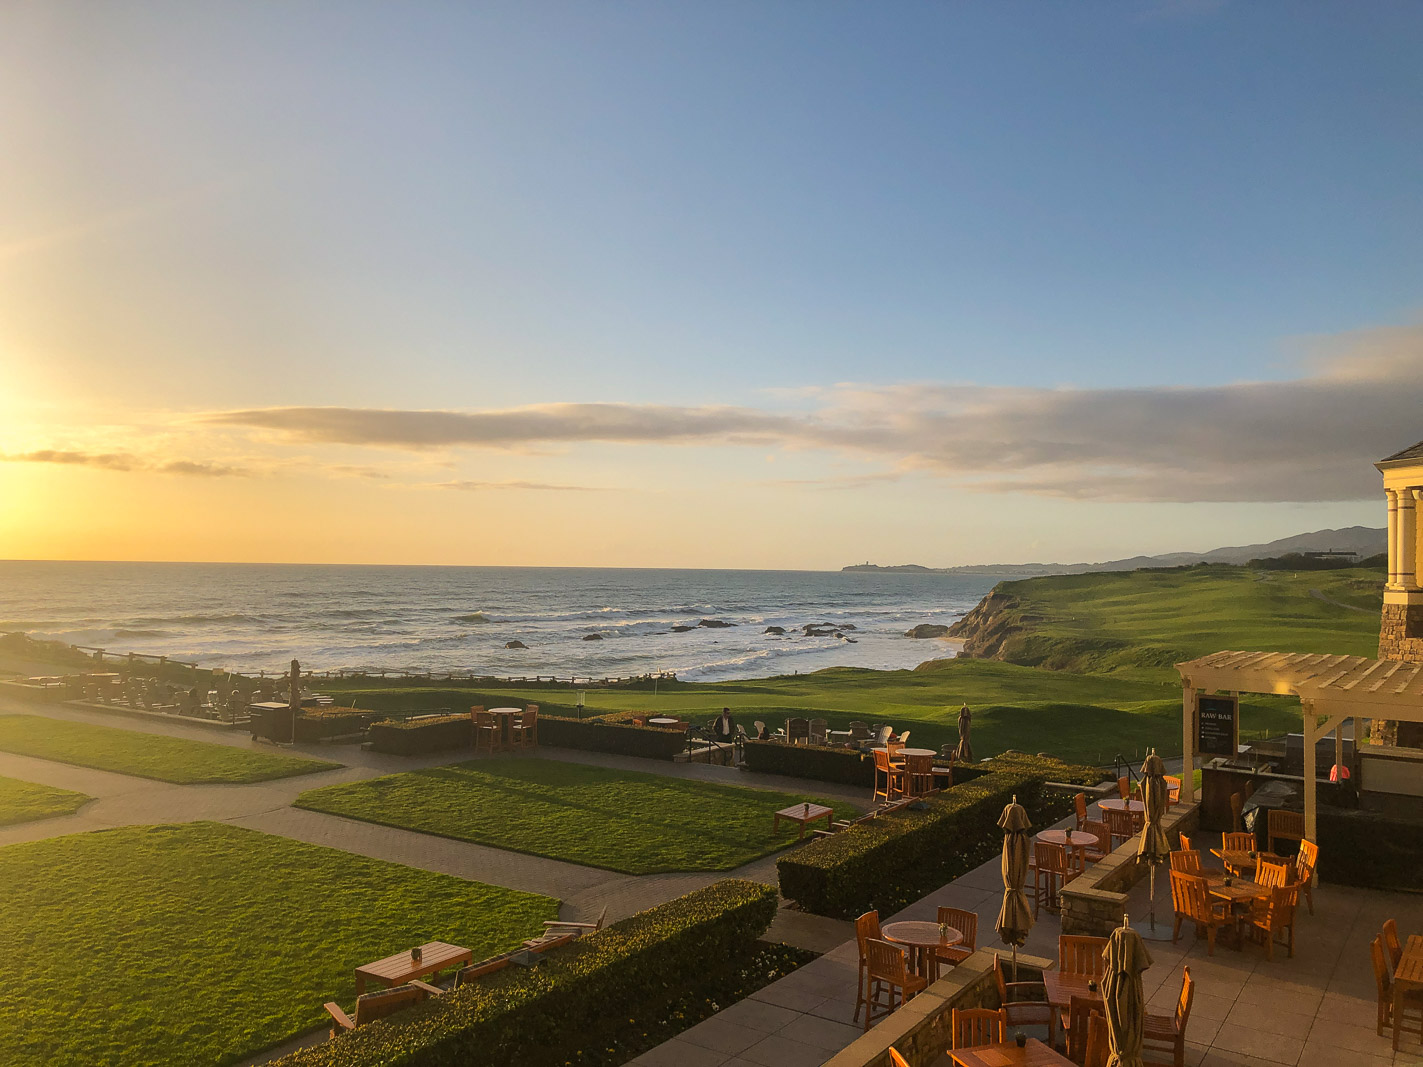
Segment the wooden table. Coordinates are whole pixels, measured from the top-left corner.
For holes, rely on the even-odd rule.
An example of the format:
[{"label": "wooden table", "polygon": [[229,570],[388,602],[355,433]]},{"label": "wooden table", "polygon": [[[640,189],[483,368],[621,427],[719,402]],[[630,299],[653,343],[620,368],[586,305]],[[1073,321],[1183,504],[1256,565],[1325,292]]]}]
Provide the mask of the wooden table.
[{"label": "wooden table", "polygon": [[1413,934],[1408,939],[1398,966],[1395,971],[1393,987],[1393,1050],[1398,1051],[1400,1024],[1404,995],[1410,992],[1423,990],[1423,936]]},{"label": "wooden table", "polygon": [[511,744],[512,728],[515,718],[522,715],[522,708],[491,708],[488,713],[496,716],[496,720],[499,724],[500,735],[499,744],[506,747]]},{"label": "wooden table", "polygon": [[1272,888],[1250,881],[1235,878],[1230,886],[1222,882],[1208,885],[1208,893],[1233,904],[1252,902],[1269,896]]},{"label": "wooden table", "polygon": [[[906,756],[927,756],[935,759],[939,754],[932,749],[916,748],[901,748],[895,745],[895,754]],[[870,746],[870,750],[879,749],[885,749],[887,746],[883,744],[875,744]]]},{"label": "wooden table", "polygon": [[939,923],[923,921],[899,921],[883,925],[881,932],[884,939],[904,946],[909,949],[911,966],[915,973],[929,981],[935,980],[937,976],[937,949],[950,947],[959,944],[964,940],[962,932],[949,926],[946,935],[942,934]]},{"label": "wooden table", "polygon": [[1129,811],[1134,814],[1144,814],[1144,802],[1137,800],[1123,800],[1119,798],[1109,798],[1098,801],[1098,807],[1104,810]]},{"label": "wooden table", "polygon": [[[1102,995],[1099,981],[1091,976],[1054,970],[1043,970],[1042,977],[1048,1003],[1054,1008],[1067,1011],[1072,997],[1102,1000]],[[1095,983],[1099,987],[1095,991],[1089,988],[1089,983]]]},{"label": "wooden table", "polygon": [[823,818],[827,821],[827,830],[833,823],[833,809],[827,806],[810,803],[804,803],[790,806],[774,813],[773,824],[773,833],[778,832],[780,822],[784,819],[799,824],[800,830],[798,840],[803,840],[808,824]]},{"label": "wooden table", "polygon": [[659,716],[647,718],[647,725],[662,728],[667,728],[676,727],[681,721],[675,717]]},{"label": "wooden table", "polygon": [[472,961],[472,950],[440,942],[431,942],[420,946],[422,956],[417,962],[408,950],[362,966],[355,969],[355,989],[358,996],[363,993],[368,980],[381,984],[388,988],[402,984],[412,979],[434,974],[446,967]]},{"label": "wooden table", "polygon": [[1072,1065],[1072,1061],[1060,1055],[1040,1040],[1030,1038],[1022,1049],[1013,1042],[1008,1042],[948,1052],[953,1064],[959,1067],[1053,1067],[1057,1065]]},{"label": "wooden table", "polygon": [[1247,851],[1211,849],[1212,854],[1221,859],[1224,866],[1230,870],[1239,872],[1254,871],[1260,861],[1285,865],[1292,879],[1294,871],[1294,860],[1268,851],[1257,852],[1253,855]]}]

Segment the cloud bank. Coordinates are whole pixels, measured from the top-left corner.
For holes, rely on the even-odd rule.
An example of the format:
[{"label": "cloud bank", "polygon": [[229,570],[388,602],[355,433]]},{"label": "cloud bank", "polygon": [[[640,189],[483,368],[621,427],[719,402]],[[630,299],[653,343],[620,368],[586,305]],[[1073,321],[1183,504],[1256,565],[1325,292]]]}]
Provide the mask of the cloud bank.
[{"label": "cloud bank", "polygon": [[45,449],[19,453],[0,454],[0,462],[39,463],[89,467],[119,472],[146,472],[206,477],[245,476],[248,472],[243,468],[210,462],[189,460],[159,461],[146,459],[127,453],[99,453],[70,450]]}]

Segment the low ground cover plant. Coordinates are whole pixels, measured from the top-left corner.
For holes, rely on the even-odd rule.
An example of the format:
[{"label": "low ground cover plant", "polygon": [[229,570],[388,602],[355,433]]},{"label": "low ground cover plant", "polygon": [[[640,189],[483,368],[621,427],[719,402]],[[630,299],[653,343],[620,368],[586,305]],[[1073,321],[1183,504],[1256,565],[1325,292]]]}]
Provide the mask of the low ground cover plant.
[{"label": "low ground cover plant", "polygon": [[93,798],[81,793],[0,776],[0,827],[34,820],[71,814]]},{"label": "low ground cover plant", "polygon": [[797,831],[783,823],[778,834],[771,831],[774,811],[803,802],[828,803],[840,814],[853,813],[853,806],[840,801],[542,759],[513,757],[479,760],[319,788],[303,793],[296,802],[299,807],[632,874],[701,870],[729,870],[787,845]]},{"label": "low ground cover plant", "polygon": [[301,757],[40,716],[0,714],[0,751],[180,784],[256,782],[334,769],[340,764]]},{"label": "low ground cover plant", "polygon": [[354,1003],[353,967],[433,939],[469,947],[478,958],[515,947],[556,915],[557,901],[216,823],[96,831],[0,848],[0,884],[5,886],[5,921],[0,924],[0,953],[21,980],[0,982],[0,1047],[6,1067],[53,1067],[58,1064],[179,1066],[234,1063],[327,1021],[322,1002]]}]

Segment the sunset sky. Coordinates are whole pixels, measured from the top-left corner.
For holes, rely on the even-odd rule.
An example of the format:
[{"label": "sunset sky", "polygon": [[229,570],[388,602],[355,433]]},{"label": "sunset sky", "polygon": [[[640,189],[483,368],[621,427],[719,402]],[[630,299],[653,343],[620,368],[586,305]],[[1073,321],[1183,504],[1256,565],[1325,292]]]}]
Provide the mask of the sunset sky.
[{"label": "sunset sky", "polygon": [[67,3],[0,5],[0,558],[839,568],[843,563],[1073,561],[1248,543],[1324,527],[1384,524],[1375,460],[1423,438],[1423,8],[1419,3],[764,3]]}]

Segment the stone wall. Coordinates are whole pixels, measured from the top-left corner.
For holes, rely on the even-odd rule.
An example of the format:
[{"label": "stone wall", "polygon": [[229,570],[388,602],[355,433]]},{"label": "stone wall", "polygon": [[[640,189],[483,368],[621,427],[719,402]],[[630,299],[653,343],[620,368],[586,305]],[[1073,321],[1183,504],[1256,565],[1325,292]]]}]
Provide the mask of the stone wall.
[{"label": "stone wall", "polygon": [[[951,969],[948,973],[826,1062],[825,1067],[890,1067],[889,1049],[893,1047],[913,1067],[927,1067],[944,1064],[944,1053],[952,1047],[952,1010],[979,1007],[998,1008],[1000,1004],[993,972],[994,951],[982,949]],[[1042,971],[1055,965],[1054,961],[1019,953],[1018,959],[1019,980],[1040,981]]]},{"label": "stone wall", "polygon": [[[1138,862],[1136,855],[1138,839],[1133,838],[1090,867],[1060,891],[1062,933],[1071,935],[1106,936],[1120,924],[1127,905],[1128,891],[1149,873],[1146,865]],[[1174,849],[1178,832],[1193,833],[1199,826],[1199,805],[1178,804],[1169,811],[1162,825]],[[1157,894],[1161,894],[1161,883],[1170,881],[1164,870],[1158,873]],[[1158,901],[1158,923],[1162,916]],[[1171,914],[1169,904],[1165,913]]]},{"label": "stone wall", "polygon": [[[1423,663],[1423,604],[1393,604],[1385,603],[1382,608],[1379,647],[1379,658]],[[1374,719],[1370,728],[1370,744],[1394,747],[1423,748],[1423,724]]]}]

